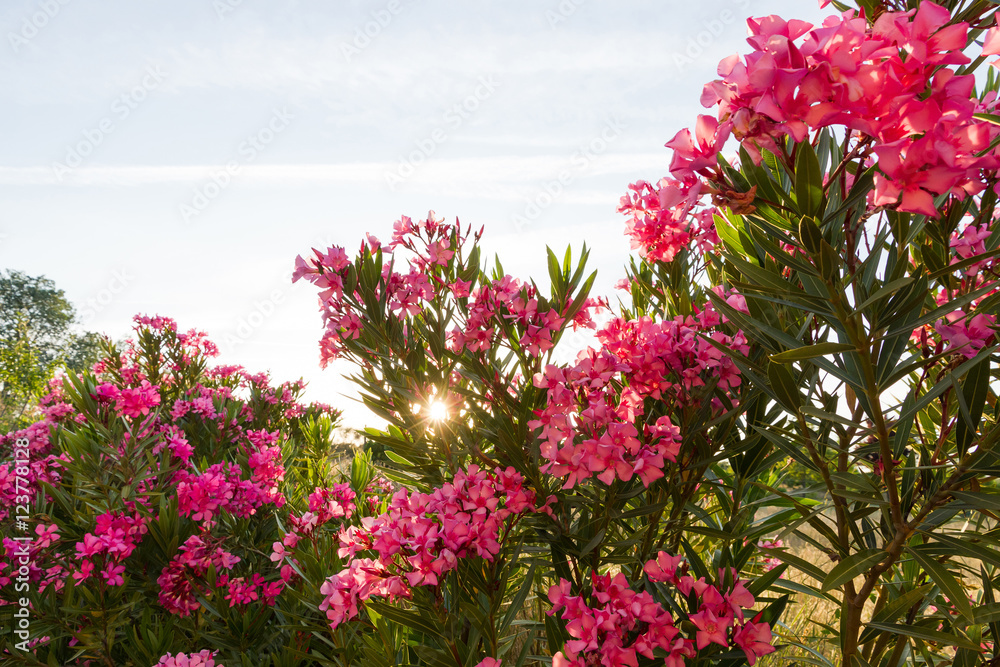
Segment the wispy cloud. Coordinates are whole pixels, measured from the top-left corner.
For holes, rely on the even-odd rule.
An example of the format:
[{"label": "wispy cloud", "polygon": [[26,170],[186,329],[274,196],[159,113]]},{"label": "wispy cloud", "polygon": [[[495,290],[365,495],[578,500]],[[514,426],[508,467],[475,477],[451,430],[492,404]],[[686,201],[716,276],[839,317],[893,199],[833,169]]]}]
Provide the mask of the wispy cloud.
[{"label": "wispy cloud", "polygon": [[[78,168],[61,181],[51,167],[32,166],[24,167],[0,166],[0,185],[19,186],[133,187],[161,184],[199,182],[224,165],[203,165],[160,166],[140,165],[89,166]],[[536,156],[505,156],[447,159],[443,158],[428,162],[406,187],[416,189],[432,184],[450,184],[454,186],[485,183],[533,183],[552,176],[565,166],[569,158],[565,155],[540,155]],[[355,162],[335,164],[265,164],[244,166],[240,174],[241,182],[287,186],[301,185],[362,183],[383,185],[386,171],[395,167],[393,162]],[[588,171],[588,175],[631,174],[644,171],[657,174],[666,168],[666,152],[652,153],[608,154],[594,160]]]}]

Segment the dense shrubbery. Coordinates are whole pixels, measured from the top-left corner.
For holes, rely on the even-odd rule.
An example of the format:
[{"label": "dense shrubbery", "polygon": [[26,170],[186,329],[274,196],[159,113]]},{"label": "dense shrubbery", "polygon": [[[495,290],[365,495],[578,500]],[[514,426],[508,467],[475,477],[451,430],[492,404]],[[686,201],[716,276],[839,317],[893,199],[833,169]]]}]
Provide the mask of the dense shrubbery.
[{"label": "dense shrubbery", "polygon": [[[865,666],[994,664],[999,659],[997,495],[989,485],[999,474],[996,327],[1000,230],[993,230],[1000,140],[996,76],[972,73],[1000,48],[992,2],[911,3],[912,8],[863,0],[863,14],[847,11],[817,27],[772,16],[749,21],[751,54],[724,59],[701,101],[718,112],[674,136],[670,178],[634,184],[620,203],[637,256],[619,285],[630,303],[615,310],[591,295],[586,254],[549,255],[549,289],[483,265],[478,232],[434,218],[400,220],[386,245],[369,236],[355,255],[333,247],[296,260],[295,276],[317,286],[326,327],[320,357],[350,359],[365,404],[388,425],[366,436],[386,456],[378,482],[368,455],[356,456],[349,480],[335,480],[323,464],[329,411],[295,404],[295,387],[269,388],[263,378],[206,366],[207,343],[197,335],[179,336],[169,321],[145,321],[133,349],[111,352],[92,374],[69,378],[45,401],[46,421],[4,441],[31,440],[38,523],[30,573],[35,662],[5,645],[12,664],[154,664],[515,666],[817,664]],[[824,628],[830,645],[812,644],[782,623],[788,609],[811,601],[838,608]],[[554,364],[553,352],[569,329],[593,329],[596,341],[569,364]],[[818,484],[789,493],[781,475],[793,462]],[[814,546],[824,562],[808,562],[780,545],[790,537]],[[7,466],[2,491],[12,497],[16,467]],[[730,137],[739,141],[735,160],[721,154]]]},{"label": "dense shrubbery", "polygon": [[[11,464],[0,465],[0,520],[6,528],[0,578],[5,600],[31,599],[30,646],[6,633],[2,639],[8,662],[16,664],[152,665],[168,652],[208,649],[230,664],[296,664],[294,656],[308,652],[309,630],[295,631],[293,619],[317,614],[299,600],[303,577],[289,566],[271,561],[272,548],[296,522],[313,521],[317,526],[350,515],[356,497],[347,485],[333,485],[325,458],[337,412],[325,406],[299,404],[300,383],[272,387],[264,374],[252,375],[240,368],[209,366],[215,347],[198,332],[179,333],[171,319],[137,318],[136,336],[123,351],[111,346],[92,372],[55,381],[42,403],[45,419],[23,431],[7,434],[0,444],[8,454],[19,442],[28,444],[30,464],[25,470]],[[25,532],[13,522],[18,514],[29,515],[34,540],[28,549],[26,576],[19,576],[23,547],[13,538]]]}]

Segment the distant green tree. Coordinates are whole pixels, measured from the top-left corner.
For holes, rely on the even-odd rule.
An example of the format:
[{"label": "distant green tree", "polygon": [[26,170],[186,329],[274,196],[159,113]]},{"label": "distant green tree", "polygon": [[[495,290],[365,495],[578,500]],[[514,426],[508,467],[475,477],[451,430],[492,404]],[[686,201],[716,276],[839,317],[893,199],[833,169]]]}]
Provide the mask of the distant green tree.
[{"label": "distant green tree", "polygon": [[59,367],[79,371],[93,364],[100,356],[100,336],[92,332],[78,333],[70,330],[77,316],[73,306],[53,281],[43,276],[33,277],[19,271],[0,272],[0,433],[20,427],[28,421],[30,407],[34,399],[45,390],[47,382]]}]

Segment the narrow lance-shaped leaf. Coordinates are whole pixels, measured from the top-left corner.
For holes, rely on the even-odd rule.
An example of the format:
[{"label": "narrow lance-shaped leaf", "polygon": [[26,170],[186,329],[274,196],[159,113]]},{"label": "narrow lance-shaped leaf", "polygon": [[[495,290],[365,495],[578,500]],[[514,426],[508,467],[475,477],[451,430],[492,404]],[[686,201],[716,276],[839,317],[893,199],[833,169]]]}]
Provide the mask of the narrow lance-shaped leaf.
[{"label": "narrow lance-shaped leaf", "polygon": [[809,345],[807,345],[770,356],[772,362],[783,364],[824,356],[856,349],[853,345],[840,343],[828,342],[822,342]]},{"label": "narrow lance-shaped leaf", "polygon": [[836,588],[868,571],[871,567],[888,557],[886,552],[880,549],[868,549],[851,555],[839,562],[829,573],[822,583],[821,591],[827,591]]},{"label": "narrow lance-shaped leaf", "polygon": [[795,191],[798,207],[802,214],[812,216],[819,215],[822,209],[823,199],[823,176],[815,151],[808,142],[802,142],[796,147],[795,180]]}]

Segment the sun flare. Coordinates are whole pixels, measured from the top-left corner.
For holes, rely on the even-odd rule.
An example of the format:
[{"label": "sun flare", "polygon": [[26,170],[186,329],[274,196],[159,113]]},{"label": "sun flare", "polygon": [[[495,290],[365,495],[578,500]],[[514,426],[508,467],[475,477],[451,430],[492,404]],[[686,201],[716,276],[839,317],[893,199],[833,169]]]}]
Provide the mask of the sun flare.
[{"label": "sun flare", "polygon": [[435,400],[428,405],[428,415],[431,420],[436,421],[442,421],[448,418],[448,410],[447,406],[443,401]]}]

